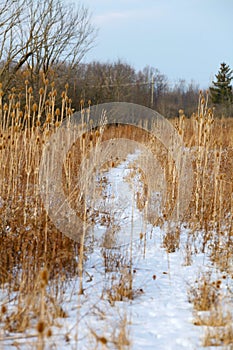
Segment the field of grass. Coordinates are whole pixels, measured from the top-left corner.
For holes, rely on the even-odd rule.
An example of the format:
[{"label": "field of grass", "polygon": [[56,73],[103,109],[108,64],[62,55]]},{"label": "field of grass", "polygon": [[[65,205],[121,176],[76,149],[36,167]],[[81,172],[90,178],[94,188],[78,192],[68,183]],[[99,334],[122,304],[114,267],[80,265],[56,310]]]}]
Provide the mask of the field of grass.
[{"label": "field of grass", "polygon": [[[183,229],[188,230],[185,246],[185,266],[191,266],[196,255],[203,254],[213,267],[209,270],[203,269],[192,285],[184,286],[189,301],[193,308],[193,323],[196,327],[203,326],[206,330],[202,346],[233,346],[232,312],[229,301],[232,297],[233,209],[233,119],[219,116],[207,107],[206,97],[201,94],[197,110],[190,119],[181,110],[179,118],[169,120],[183,141],[185,151],[190,155],[193,177],[193,187],[190,183],[191,200],[182,221],[174,221],[172,215],[175,203],[179,200],[179,192],[184,184],[180,183],[176,165],[165,146],[148,131],[131,125],[109,125],[103,121],[101,128],[86,128],[92,121],[80,119],[79,127],[83,135],[73,143],[63,163],[61,184],[70,206],[83,224],[75,228],[78,240],[71,239],[56,227],[47,212],[41,197],[39,175],[44,146],[57,131],[65,118],[69,119],[73,113],[67,85],[63,93],[61,108],[56,108],[57,93],[54,86],[46,81],[40,92],[38,104],[34,103],[33,92],[26,83],[25,97],[17,95],[13,89],[7,100],[1,90],[0,99],[0,240],[0,349],[21,348],[47,349],[56,326],[59,330],[59,320],[69,317],[63,306],[64,296],[74,281],[78,299],[85,295],[85,281],[93,279],[86,267],[95,248],[102,256],[101,277],[106,283],[104,289],[99,291],[100,298],[109,302],[109,309],[98,309],[99,317],[104,318],[119,302],[137,300],[144,291],[144,286],[134,286],[135,260],[133,242],[129,240],[128,249],[114,248],[112,242],[115,232],[120,232],[123,224],[118,215],[126,209],[119,207],[118,214],[111,206],[111,194],[107,173],[121,164],[124,160],[110,158],[102,167],[101,172],[95,179],[95,186],[87,182],[91,179],[85,159],[99,159],[98,146],[112,139],[124,139],[136,141],[146,147],[156,159],[159,176],[166,182],[166,195],[161,209],[155,219],[153,209],[147,207],[150,188],[146,175],[138,165],[132,165],[125,182],[131,186],[137,180],[131,207],[142,214],[144,228],[136,232],[133,222],[129,222],[130,234],[138,239],[142,254],[146,255],[148,244],[147,224],[160,229],[163,247],[169,256],[179,251]],[[104,324],[104,329],[89,329],[86,335],[93,342],[89,349],[135,349],[128,333],[130,315],[126,312],[115,321],[115,325]],[[105,237],[96,249],[93,236],[95,225],[100,225]],[[77,332],[72,348],[80,348],[82,333]],[[56,176],[55,162],[47,165],[55,172],[50,176]],[[85,107],[81,100],[81,108],[88,111],[89,106]],[[65,342],[71,341],[67,332]],[[156,281],[156,274],[151,278]],[[81,322],[77,316],[76,323]]]}]

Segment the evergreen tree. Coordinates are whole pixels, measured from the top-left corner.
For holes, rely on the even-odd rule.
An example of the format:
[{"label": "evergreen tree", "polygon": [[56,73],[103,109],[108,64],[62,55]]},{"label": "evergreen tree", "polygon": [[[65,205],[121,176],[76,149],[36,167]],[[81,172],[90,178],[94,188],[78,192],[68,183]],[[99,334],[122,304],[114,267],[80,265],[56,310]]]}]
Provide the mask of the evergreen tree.
[{"label": "evergreen tree", "polygon": [[213,81],[213,86],[210,87],[211,101],[215,104],[223,105],[228,106],[232,103],[233,99],[232,90],[231,80],[233,79],[233,75],[232,77],[233,72],[230,68],[226,63],[221,63],[221,65],[218,74],[215,75],[217,81]]}]

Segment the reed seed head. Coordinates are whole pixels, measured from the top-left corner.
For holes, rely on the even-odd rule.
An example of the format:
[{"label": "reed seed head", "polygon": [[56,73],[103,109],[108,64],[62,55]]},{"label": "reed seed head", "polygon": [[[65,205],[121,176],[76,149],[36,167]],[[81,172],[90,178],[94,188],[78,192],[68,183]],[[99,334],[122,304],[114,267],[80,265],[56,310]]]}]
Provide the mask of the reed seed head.
[{"label": "reed seed head", "polygon": [[1,312],[2,314],[6,314],[7,310],[7,306],[6,305],[2,305],[1,308]]},{"label": "reed seed head", "polygon": [[42,334],[44,332],[45,328],[45,322],[43,321],[39,321],[36,328],[37,328],[38,333]]},{"label": "reed seed head", "polygon": [[40,272],[40,276],[41,280],[45,283],[46,286],[48,284],[49,274],[47,269],[46,268]]}]

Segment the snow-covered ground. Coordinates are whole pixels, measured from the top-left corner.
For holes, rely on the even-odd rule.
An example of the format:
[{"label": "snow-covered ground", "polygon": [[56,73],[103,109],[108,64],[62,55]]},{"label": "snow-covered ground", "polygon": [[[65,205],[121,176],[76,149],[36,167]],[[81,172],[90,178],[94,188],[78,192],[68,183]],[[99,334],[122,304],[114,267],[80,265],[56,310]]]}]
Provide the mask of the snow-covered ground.
[{"label": "snow-covered ground", "polygon": [[[67,282],[66,292],[61,299],[62,308],[67,314],[67,318],[58,318],[52,329],[52,336],[46,339],[45,349],[118,349],[116,341],[125,318],[125,328],[131,345],[124,349],[141,350],[151,350],[156,349],[160,350],[201,349],[204,328],[193,325],[193,306],[188,301],[187,288],[194,283],[200,272],[212,267],[205,255],[199,253],[192,256],[192,264],[188,266],[186,257],[187,253],[186,245],[188,233],[188,229],[182,228],[181,233],[179,247],[175,252],[168,253],[163,246],[164,231],[157,227],[153,227],[143,221],[143,213],[137,207],[132,199],[135,194],[134,179],[130,184],[129,177],[129,164],[136,159],[132,155],[127,161],[105,173],[107,180],[105,189],[108,193],[108,202],[115,216],[114,223],[120,226],[117,232],[117,242],[122,256],[130,257],[130,240],[133,234],[132,258],[133,266],[133,288],[136,296],[131,300],[116,301],[112,306],[104,292],[110,286],[111,273],[105,273],[103,256],[98,243],[106,229],[100,223],[96,224],[93,233],[96,239],[96,246],[85,262],[84,285],[84,295],[78,295],[78,278]],[[35,340],[36,330],[28,329],[27,334],[8,334],[0,330],[0,338],[6,338],[0,341],[0,349],[32,349]],[[0,305],[5,295],[0,291]],[[138,238],[141,232],[146,233],[142,240]],[[106,344],[102,341],[97,341],[98,336],[106,340]],[[100,203],[97,199],[96,204],[101,212]],[[164,228],[169,231],[169,226]],[[112,248],[113,252],[118,250]]]}]

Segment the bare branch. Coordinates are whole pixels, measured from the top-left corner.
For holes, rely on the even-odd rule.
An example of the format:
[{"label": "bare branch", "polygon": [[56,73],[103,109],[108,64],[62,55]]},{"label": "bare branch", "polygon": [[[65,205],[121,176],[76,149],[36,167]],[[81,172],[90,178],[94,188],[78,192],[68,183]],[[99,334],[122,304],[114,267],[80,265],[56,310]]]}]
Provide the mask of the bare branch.
[{"label": "bare branch", "polygon": [[90,18],[88,10],[83,5],[66,5],[60,0],[21,0],[17,1],[13,0],[6,0],[1,4],[0,11],[0,37],[1,41],[0,50],[0,77],[6,89],[9,86],[16,73],[25,65],[31,72],[32,83],[39,79],[39,75],[41,71],[46,75],[49,69],[54,67],[58,68],[60,64],[67,63],[72,67],[77,64],[91,47],[96,35],[96,31],[90,22]]}]

